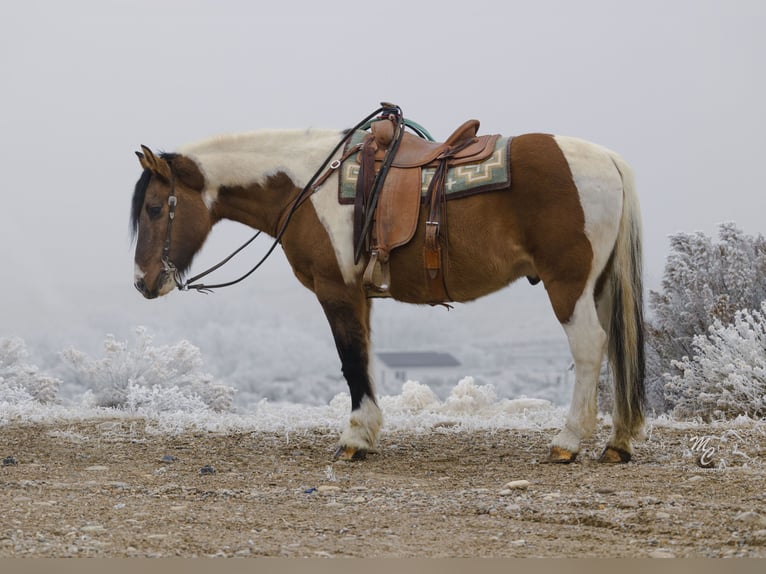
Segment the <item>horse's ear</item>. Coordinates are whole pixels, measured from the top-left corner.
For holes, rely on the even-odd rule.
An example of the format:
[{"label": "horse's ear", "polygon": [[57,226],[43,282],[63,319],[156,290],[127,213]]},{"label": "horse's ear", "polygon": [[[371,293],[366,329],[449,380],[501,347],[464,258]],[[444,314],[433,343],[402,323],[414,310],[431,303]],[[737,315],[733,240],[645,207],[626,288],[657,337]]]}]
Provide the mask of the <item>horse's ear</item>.
[{"label": "horse's ear", "polygon": [[140,163],[143,168],[152,172],[166,179],[170,178],[170,169],[168,163],[163,159],[156,156],[148,147],[141,145],[142,152],[136,152]]},{"label": "horse's ear", "polygon": [[147,159],[147,158],[142,152],[136,151],[135,153],[139,160],[141,167],[146,170],[151,170],[151,168]]}]

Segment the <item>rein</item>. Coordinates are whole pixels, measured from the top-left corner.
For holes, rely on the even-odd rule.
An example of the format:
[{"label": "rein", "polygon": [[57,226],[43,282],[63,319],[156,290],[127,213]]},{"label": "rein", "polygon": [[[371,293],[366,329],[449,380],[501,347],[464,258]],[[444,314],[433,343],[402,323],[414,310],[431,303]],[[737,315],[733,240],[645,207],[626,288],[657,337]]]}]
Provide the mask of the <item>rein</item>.
[{"label": "rein", "polygon": [[[281,240],[294,213],[329,177],[356,149],[352,148],[340,160],[331,160],[341,148],[353,135],[356,131],[364,126],[382,111],[383,116],[393,115],[399,120],[402,132],[404,127],[404,121],[401,107],[382,101],[381,106],[367,116],[347,132],[292,202],[286,213],[278,218],[275,240],[264,256],[248,271],[237,279],[222,283],[208,285],[196,282],[223,266],[252,242],[261,234],[260,230],[241,246],[223,260],[204,271],[182,282],[179,272],[169,258],[172,225],[175,215],[177,200],[175,192],[175,179],[171,169],[168,221],[165,241],[163,245],[162,260],[165,271],[173,276],[177,287],[181,291],[193,290],[203,293],[210,293],[215,289],[231,286],[243,281],[258,269],[274,251]],[[393,162],[393,154],[387,152],[387,160],[389,154]],[[322,174],[329,164],[328,171]]]}]

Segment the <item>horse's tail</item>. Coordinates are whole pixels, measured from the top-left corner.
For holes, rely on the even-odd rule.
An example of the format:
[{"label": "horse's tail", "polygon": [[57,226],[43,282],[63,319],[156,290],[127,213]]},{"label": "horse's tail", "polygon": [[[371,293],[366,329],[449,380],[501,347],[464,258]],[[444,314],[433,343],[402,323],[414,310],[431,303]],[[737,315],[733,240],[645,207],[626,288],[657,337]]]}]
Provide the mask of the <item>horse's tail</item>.
[{"label": "horse's tail", "polygon": [[614,379],[614,401],[615,429],[619,434],[621,429],[630,436],[620,437],[627,441],[642,434],[644,422],[645,385],[645,368],[642,263],[642,239],[640,207],[635,189],[632,171],[622,158],[614,154],[612,159],[621,176],[623,185],[623,207],[618,235],[614,249],[608,280],[602,297],[608,301],[606,313],[600,313],[608,335],[607,352]]}]

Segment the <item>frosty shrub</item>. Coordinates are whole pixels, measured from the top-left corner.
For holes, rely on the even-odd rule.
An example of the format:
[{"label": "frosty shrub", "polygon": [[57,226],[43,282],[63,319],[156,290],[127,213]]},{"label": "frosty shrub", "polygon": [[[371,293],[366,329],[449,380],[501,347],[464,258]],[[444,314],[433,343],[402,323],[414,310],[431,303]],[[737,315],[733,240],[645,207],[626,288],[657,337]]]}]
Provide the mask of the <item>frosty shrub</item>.
[{"label": "frosty shrub", "polygon": [[[189,398],[196,397],[209,408],[219,411],[231,409],[234,388],[214,383],[212,375],[202,372],[203,363],[199,349],[185,339],[171,346],[152,346],[153,339],[144,327],[138,327],[132,348],[127,342],[119,342],[111,335],[107,335],[104,344],[104,357],[100,359],[91,359],[81,352],[72,348],[66,350],[61,354],[71,368],[73,376],[83,385],[91,389],[97,406],[134,408],[137,395],[140,387],[152,390],[153,404],[163,404],[158,399],[158,393],[177,397],[179,393]],[[178,407],[178,401],[167,400],[167,408],[172,409],[174,404]]]},{"label": "frosty shrub", "polygon": [[673,362],[681,374],[667,375],[666,391],[675,401],[674,414],[680,417],[690,417],[699,416],[705,420],[728,418],[744,415],[754,418],[766,418],[766,302],[763,302],[759,311],[736,311],[732,324],[725,324],[717,319],[706,334],[693,337],[694,356]]},{"label": "frosty shrub", "polygon": [[37,366],[27,364],[28,354],[25,343],[21,338],[0,338],[0,402],[7,401],[14,403],[20,397],[27,397],[41,403],[49,403],[56,399],[61,381],[55,378],[40,374]]},{"label": "frosty shrub", "polygon": [[680,233],[670,237],[671,250],[666,263],[660,292],[650,292],[648,302],[653,315],[647,326],[647,391],[650,407],[661,412],[673,408],[678,398],[674,392],[665,388],[665,374],[680,375],[677,363],[695,354],[695,336],[704,336],[716,321],[722,325],[732,324],[739,310],[758,310],[766,297],[766,239],[761,235],[754,237],[746,235],[732,223],[720,224],[718,242],[700,232],[692,234]]}]

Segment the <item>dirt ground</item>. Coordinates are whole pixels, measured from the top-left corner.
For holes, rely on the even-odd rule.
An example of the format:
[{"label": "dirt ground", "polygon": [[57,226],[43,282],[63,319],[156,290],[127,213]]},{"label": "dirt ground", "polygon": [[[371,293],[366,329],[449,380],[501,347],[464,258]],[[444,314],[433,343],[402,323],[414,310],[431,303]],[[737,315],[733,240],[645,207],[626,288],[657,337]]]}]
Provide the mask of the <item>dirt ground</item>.
[{"label": "dirt ground", "polygon": [[[595,462],[608,428],[586,444],[577,462],[566,466],[543,463],[551,432],[502,430],[482,433],[446,426],[419,432],[383,432],[380,451],[361,462],[333,462],[331,456],[337,434],[326,429],[289,434],[269,433],[156,435],[143,422],[120,419],[39,425],[13,425],[0,428],[0,557],[207,557],[212,556],[353,557],[766,557],[766,430],[760,426],[681,430],[657,427],[637,446],[633,463],[615,466]],[[510,488],[508,482],[526,480],[526,488]]]}]

